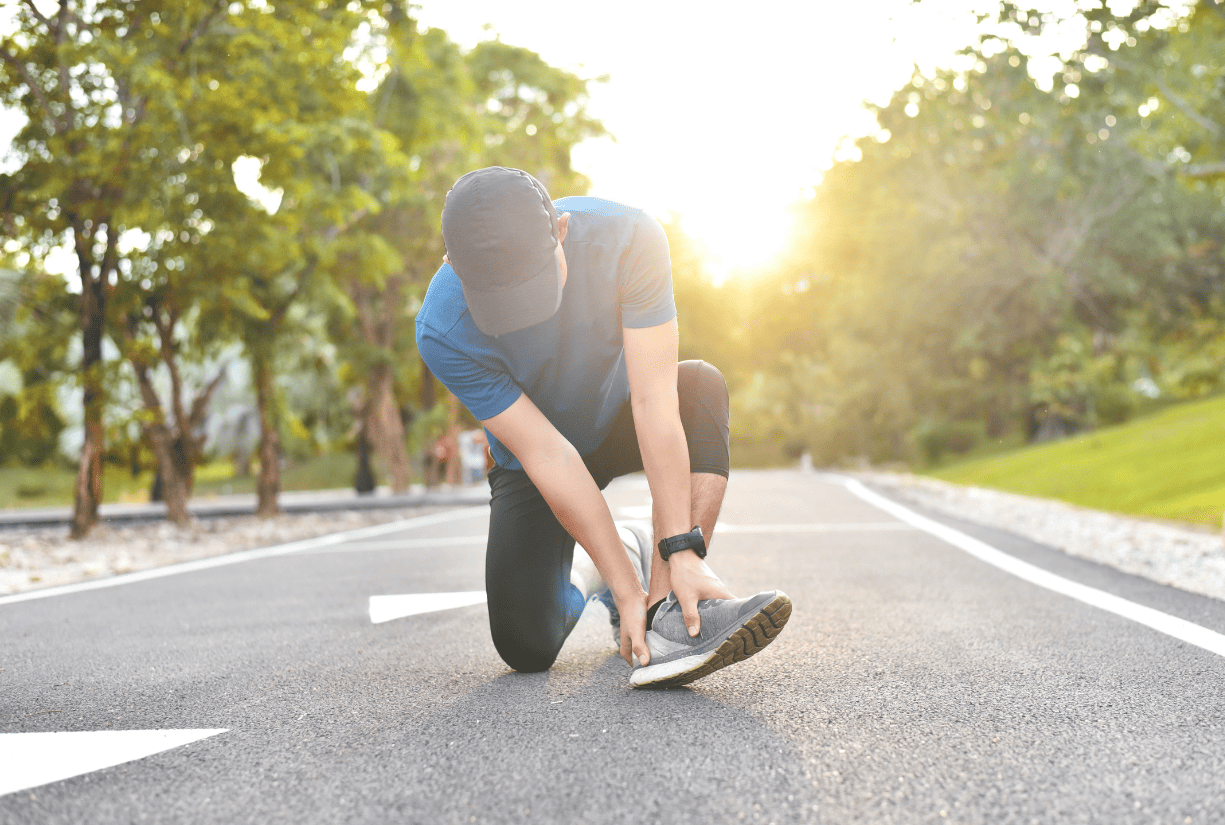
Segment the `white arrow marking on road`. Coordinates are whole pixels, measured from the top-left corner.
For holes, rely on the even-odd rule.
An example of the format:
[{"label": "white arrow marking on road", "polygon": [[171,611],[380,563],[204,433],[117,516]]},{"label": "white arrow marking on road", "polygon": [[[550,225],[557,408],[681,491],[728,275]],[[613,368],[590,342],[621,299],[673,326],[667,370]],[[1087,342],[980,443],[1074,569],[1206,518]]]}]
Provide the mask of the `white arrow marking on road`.
[{"label": "white arrow marking on road", "polygon": [[857,480],[830,476],[854,495],[918,529],[933,535],[983,561],[1026,581],[1146,626],[1172,637],[1225,657],[1225,635],[1092,587],[1075,582],[1018,559],[966,534],[923,516],[869,489]]},{"label": "white arrow marking on road", "polygon": [[485,603],[487,599],[485,591],[467,591],[461,592],[374,596],[370,597],[369,610],[372,623],[380,623],[408,616]]},{"label": "white arrow marking on road", "polygon": [[0,734],[0,796],[129,762],[225,732],[228,729],[187,729],[183,730],[157,730],[9,733]]}]

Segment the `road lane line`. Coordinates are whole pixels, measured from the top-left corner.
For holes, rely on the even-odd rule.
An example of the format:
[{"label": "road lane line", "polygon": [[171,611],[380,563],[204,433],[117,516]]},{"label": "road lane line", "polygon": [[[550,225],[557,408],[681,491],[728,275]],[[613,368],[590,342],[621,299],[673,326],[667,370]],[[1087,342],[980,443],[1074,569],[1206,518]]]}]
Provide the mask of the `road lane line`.
[{"label": "road lane line", "polygon": [[909,531],[915,529],[910,525],[893,522],[839,523],[752,524],[729,524],[719,521],[716,525],[715,533],[817,533],[840,532]]},{"label": "road lane line", "polygon": [[485,545],[489,536],[482,534],[469,536],[410,539],[347,542],[343,544],[299,551],[304,555],[351,552],[397,550],[480,545]]},{"label": "road lane line", "polygon": [[140,759],[222,733],[228,729],[188,729],[183,730],[80,731],[68,732],[0,733],[0,796],[62,780]]},{"label": "road lane line", "polygon": [[402,530],[418,528],[478,516],[488,516],[489,505],[458,509],[335,533],[274,546],[243,551],[77,583],[57,586],[0,597],[0,606],[20,602],[122,585],[261,559],[291,554],[384,535]]},{"label": "road lane line", "polygon": [[1225,657],[1225,635],[1095,588],[1075,582],[1018,559],[966,534],[921,515],[869,489],[857,480],[831,475],[830,479],[840,484],[857,497],[922,531],[929,533],[987,563],[1029,582],[1146,626],[1172,637]]}]

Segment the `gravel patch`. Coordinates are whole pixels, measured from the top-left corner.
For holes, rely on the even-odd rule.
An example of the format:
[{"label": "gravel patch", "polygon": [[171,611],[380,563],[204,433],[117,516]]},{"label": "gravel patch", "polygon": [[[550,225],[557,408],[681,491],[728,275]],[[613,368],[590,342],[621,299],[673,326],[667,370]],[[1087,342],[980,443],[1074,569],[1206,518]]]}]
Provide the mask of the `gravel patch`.
[{"label": "gravel patch", "polygon": [[51,528],[11,528],[0,531],[0,594],[9,594],[147,569],[254,548],[267,547],[341,531],[399,520],[451,508],[438,506],[342,511],[313,514],[281,515],[267,520],[251,516],[198,519],[181,528],[170,522],[129,525],[100,524],[83,541],[70,540],[67,526]]},{"label": "gravel patch", "polygon": [[966,487],[920,476],[874,472],[855,473],[861,479],[914,504],[955,517],[1016,533],[1036,542],[1137,575],[1190,592],[1225,600],[1225,543],[1221,533],[1204,528],[1135,518],[1079,507],[1062,502],[973,487]]}]

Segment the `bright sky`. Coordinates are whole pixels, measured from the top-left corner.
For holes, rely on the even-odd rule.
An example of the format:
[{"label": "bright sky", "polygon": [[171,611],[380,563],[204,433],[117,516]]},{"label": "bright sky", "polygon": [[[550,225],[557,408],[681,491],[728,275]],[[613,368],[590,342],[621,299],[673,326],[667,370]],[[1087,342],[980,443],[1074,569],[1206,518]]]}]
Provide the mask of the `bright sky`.
[{"label": "bright sky", "polygon": [[508,2],[504,0],[418,0],[420,25],[440,27],[466,48],[490,36],[485,23],[505,42],[537,51],[546,61],[588,77],[609,74],[609,83],[591,85],[590,110],[617,138],[587,141],[574,150],[574,166],[593,180],[593,194],[640,206],[661,217],[675,211],[687,232],[704,243],[716,258],[711,263],[718,279],[731,268],[761,263],[777,250],[786,229],[786,207],[819,182],[842,136],[869,133],[875,123],[862,107],[863,100],[883,102],[908,79],[914,66],[949,65],[956,51],[977,37],[972,11],[996,12],[996,0],[862,0],[852,3],[782,0],[771,3],[732,3],[725,0],[621,0],[617,3]]}]

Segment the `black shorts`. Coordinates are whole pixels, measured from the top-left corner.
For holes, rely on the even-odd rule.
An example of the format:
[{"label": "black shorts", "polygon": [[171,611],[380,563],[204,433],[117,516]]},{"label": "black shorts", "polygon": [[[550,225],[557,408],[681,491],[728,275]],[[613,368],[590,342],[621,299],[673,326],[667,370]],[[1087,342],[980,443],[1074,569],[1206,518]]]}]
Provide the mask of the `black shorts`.
[{"label": "black shorts", "polygon": [[[582,596],[569,580],[575,542],[556,519],[547,503],[524,471],[495,467],[490,473],[491,517],[486,560],[486,582],[491,630],[495,646],[506,663],[518,671],[533,672],[549,668],[585,606]],[[729,476],[729,409],[726,383],[717,369],[702,361],[685,361],[678,364],[678,390],[681,419],[688,445],[691,472]],[[629,401],[618,414],[608,435],[597,449],[583,460],[601,490],[614,478],[644,469]]]}]

